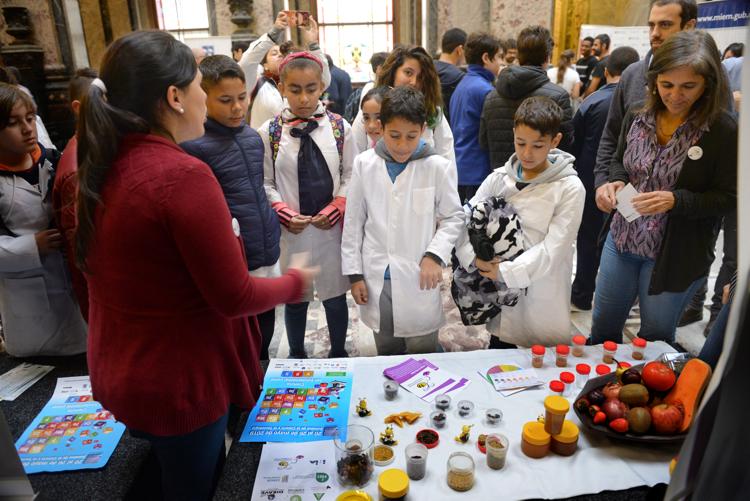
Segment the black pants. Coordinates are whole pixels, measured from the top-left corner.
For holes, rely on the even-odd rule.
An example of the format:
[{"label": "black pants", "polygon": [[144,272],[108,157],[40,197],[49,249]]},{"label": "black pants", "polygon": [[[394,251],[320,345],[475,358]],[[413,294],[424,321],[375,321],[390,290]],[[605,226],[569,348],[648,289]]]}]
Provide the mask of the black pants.
[{"label": "black pants", "polygon": [[600,258],[600,253],[597,244],[604,220],[603,214],[597,207],[595,201],[595,195],[593,191],[587,191],[582,219],[578,234],[576,247],[577,259],[575,280],[572,285],[571,299],[572,303],[581,308],[590,308],[594,296],[596,279]]},{"label": "black pants", "polygon": [[516,345],[505,342],[501,340],[496,336],[490,334],[490,341],[488,349],[515,349],[519,348]]},{"label": "black pants", "polygon": [[466,203],[473,198],[477,191],[480,185],[459,185],[458,188],[459,199],[461,204],[465,204]]},{"label": "black pants", "polygon": [[274,334],[275,326],[275,314],[276,316],[275,308],[274,308],[258,315],[257,316],[258,323],[262,334],[262,343],[260,355],[260,360],[269,360],[269,355],[268,350]]},{"label": "black pants", "polygon": [[[723,305],[721,300],[724,286],[728,284],[735,273],[737,269],[737,215],[736,211],[729,215],[724,217],[723,222],[724,237],[723,246],[723,254],[722,263],[715,284],[710,308],[711,318],[715,318],[721,310]],[[701,310],[703,307],[707,293],[708,284],[707,279],[693,297],[688,306],[688,309]]]}]

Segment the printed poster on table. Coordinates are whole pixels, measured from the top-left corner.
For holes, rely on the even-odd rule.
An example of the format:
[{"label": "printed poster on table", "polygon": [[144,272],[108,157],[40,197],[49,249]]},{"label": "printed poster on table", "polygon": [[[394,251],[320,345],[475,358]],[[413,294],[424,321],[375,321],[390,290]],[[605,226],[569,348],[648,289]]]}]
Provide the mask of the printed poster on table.
[{"label": "printed poster on table", "polygon": [[335,452],[333,442],[300,443],[292,447],[278,443],[269,443],[264,445],[253,488],[252,501],[290,500],[301,501],[334,501],[340,490],[334,478],[335,472]]},{"label": "printed poster on table", "polygon": [[125,425],[116,421],[111,413],[102,408],[100,404],[93,400],[89,376],[58,378],[53,396],[16,442],[16,448],[27,474],[42,472],[53,472],[100,468],[105,466],[116,447],[125,430]]},{"label": "printed poster on table", "polygon": [[241,442],[299,442],[329,440],[340,434],[345,439],[351,396],[353,369],[353,362],[349,360],[308,359],[304,360],[283,360],[273,359],[270,363],[264,379],[263,389],[258,401],[250,414],[240,439]]}]

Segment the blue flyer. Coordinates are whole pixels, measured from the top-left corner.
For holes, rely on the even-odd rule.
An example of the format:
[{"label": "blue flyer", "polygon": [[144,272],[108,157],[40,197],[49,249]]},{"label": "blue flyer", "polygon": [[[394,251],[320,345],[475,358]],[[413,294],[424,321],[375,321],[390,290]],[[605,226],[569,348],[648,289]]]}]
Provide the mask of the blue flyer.
[{"label": "blue flyer", "polygon": [[345,359],[285,360],[273,359],[270,364],[264,379],[263,391],[249,416],[239,442],[301,442],[329,440],[339,435],[345,440],[351,396],[353,369],[353,362]]},{"label": "blue flyer", "polygon": [[53,396],[20,437],[15,445],[26,473],[54,472],[101,468],[105,466],[120,440],[125,430],[125,425],[116,421],[111,413],[102,408],[100,404],[93,400],[89,376],[58,378]]}]

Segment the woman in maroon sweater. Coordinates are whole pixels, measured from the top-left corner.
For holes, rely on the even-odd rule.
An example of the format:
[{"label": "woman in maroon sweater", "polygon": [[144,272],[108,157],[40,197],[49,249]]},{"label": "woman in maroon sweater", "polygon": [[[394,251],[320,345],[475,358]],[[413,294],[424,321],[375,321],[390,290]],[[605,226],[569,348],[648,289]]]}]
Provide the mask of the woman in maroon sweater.
[{"label": "woman in maroon sweater", "polygon": [[314,272],[301,268],[275,279],[252,278],[247,272],[236,221],[232,220],[220,187],[208,166],[183,152],[176,144],[202,136],[206,111],[205,98],[191,50],[165,32],[134,32],[112,43],[101,62],[101,80],[95,79],[81,106],[78,153],[80,182],[76,242],[78,264],[86,271],[90,296],[88,361],[95,398],[131,429],[131,433],[148,439],[160,463],[163,490],[168,499],[209,499],[224,456],[223,445],[229,403],[245,408],[253,406],[263,379],[259,361],[260,332],[254,314],[269,310],[278,303],[299,302]]}]

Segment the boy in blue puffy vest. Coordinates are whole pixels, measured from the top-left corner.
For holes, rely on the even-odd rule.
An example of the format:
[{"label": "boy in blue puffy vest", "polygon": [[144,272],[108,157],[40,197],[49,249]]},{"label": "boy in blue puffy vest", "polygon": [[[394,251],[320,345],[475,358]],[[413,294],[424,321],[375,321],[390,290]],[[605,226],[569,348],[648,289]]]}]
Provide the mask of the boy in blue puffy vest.
[{"label": "boy in blue puffy vest", "polygon": [[[247,125],[245,121],[249,104],[245,83],[245,74],[237,63],[227,56],[218,55],[205,58],[199,67],[203,76],[201,85],[207,96],[207,118],[204,137],[180,144],[184,150],[209,165],[221,186],[232,216],[238,221],[250,273],[257,277],[271,277],[280,275],[278,263],[280,252],[280,223],[265,194],[263,165],[264,145],[258,133]],[[260,359],[268,359],[268,348],[274,333],[275,321],[275,308],[257,316],[263,338],[260,350]]]}]

